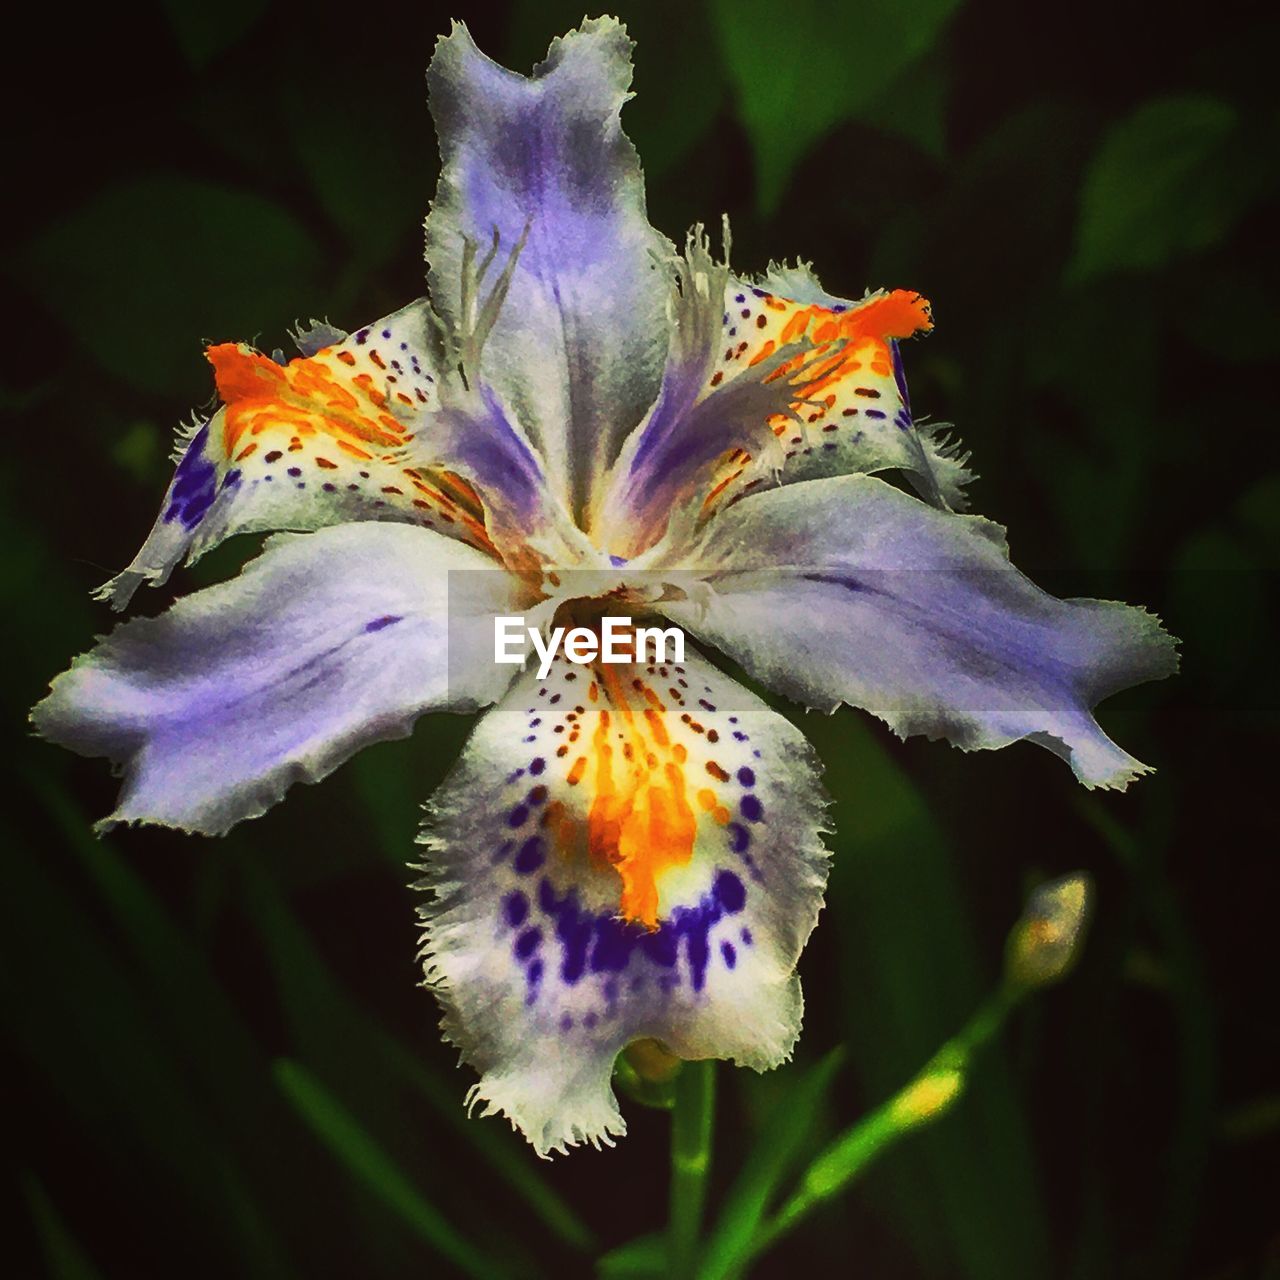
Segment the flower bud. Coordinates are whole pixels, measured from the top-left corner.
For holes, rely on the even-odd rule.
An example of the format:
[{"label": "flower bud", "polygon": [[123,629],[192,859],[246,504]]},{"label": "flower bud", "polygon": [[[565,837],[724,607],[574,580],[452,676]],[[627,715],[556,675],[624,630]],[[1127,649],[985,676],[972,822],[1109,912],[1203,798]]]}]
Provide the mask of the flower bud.
[{"label": "flower bud", "polygon": [[1029,989],[1053,983],[1063,978],[1073,965],[1082,947],[1092,899],[1092,882],[1085,873],[1079,872],[1039,886],[1032,892],[1022,916],[1010,933],[1006,948],[1005,972],[1008,983],[1016,989]]},{"label": "flower bud", "polygon": [[931,1071],[919,1078],[895,1098],[892,1104],[892,1120],[896,1127],[906,1129],[933,1120],[949,1109],[963,1089],[965,1078],[962,1069],[940,1068]]}]

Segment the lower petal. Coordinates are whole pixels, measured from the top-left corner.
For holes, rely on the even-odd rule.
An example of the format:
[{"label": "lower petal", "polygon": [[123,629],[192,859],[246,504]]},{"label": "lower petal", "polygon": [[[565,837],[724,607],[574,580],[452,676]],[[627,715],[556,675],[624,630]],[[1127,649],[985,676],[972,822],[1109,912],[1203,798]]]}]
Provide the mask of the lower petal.
[{"label": "lower petal", "polygon": [[472,709],[500,697],[511,669],[461,660],[489,638],[469,633],[469,621],[487,630],[493,612],[518,613],[514,581],[476,549],[411,526],[367,523],[274,538],[236,580],[184,597],[162,616],[128,621],[58,678],[31,717],[41,735],[82,754],[108,757],[126,777],[118,808],[105,822],[152,822],[210,835],[264,812],[297,780],[318,781],[368,742],[406,736],[418,715],[430,709]]},{"label": "lower petal", "polygon": [[763,1070],[787,1059],[798,1034],[802,1005],[795,965],[820,908],[828,858],[820,839],[823,805],[816,762],[800,731],[695,654],[678,664],[589,668],[558,661],[545,681],[527,672],[482,720],[455,771],[429,808],[424,950],[427,976],[444,1008],[443,1030],[482,1077],[470,1096],[490,1113],[502,1112],[543,1155],[581,1142],[606,1143],[626,1130],[609,1083],[615,1057],[629,1042],[652,1037],[683,1058],[723,1057]]}]

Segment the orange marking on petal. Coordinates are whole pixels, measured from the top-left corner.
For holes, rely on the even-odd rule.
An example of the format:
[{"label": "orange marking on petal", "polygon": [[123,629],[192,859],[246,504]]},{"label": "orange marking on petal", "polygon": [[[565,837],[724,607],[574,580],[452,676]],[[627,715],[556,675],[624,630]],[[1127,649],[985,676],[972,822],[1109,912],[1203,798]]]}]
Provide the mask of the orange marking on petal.
[{"label": "orange marking on petal", "polygon": [[587,849],[594,862],[617,870],[622,882],[620,910],[623,917],[656,929],[658,918],[658,878],[669,868],[687,863],[692,857],[698,822],[686,791],[684,772],[670,741],[664,719],[654,705],[645,706],[638,717],[629,702],[638,693],[651,703],[662,704],[642,680],[624,684],[617,670],[608,666],[597,668],[598,679],[615,715],[602,707],[591,740],[593,796],[587,819]]},{"label": "orange marking on petal", "polygon": [[661,747],[669,746],[670,740],[661,715],[651,707],[644,710],[644,716],[648,722],[656,743]]},{"label": "orange marking on petal", "polygon": [[919,332],[928,332],[934,327],[929,302],[920,295],[911,291],[896,289],[881,298],[873,299],[849,312],[843,317],[850,333],[856,332],[878,338],[908,338]]},{"label": "orange marking on petal", "polygon": [[784,345],[804,333],[813,314],[811,310],[798,310],[788,321],[784,327],[779,337],[779,342]]}]

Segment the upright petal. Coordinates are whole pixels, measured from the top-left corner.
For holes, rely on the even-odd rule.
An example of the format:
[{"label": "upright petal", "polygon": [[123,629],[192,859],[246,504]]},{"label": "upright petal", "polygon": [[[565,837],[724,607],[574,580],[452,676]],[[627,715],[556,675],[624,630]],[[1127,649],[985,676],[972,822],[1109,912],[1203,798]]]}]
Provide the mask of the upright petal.
[{"label": "upright petal", "polygon": [[[782,457],[769,423],[775,416],[793,416],[790,406],[799,394],[806,353],[799,345],[772,352],[727,382],[711,378],[721,343],[723,297],[729,277],[728,262],[715,262],[701,227],[695,227],[688,237],[684,256],[676,259],[670,310],[671,335],[659,394],[642,421],[629,436],[592,505],[589,525],[596,540],[614,556],[629,560],[657,542],[666,530],[673,510],[685,504],[700,482],[703,494],[714,464],[728,453],[780,465]],[[791,366],[792,377],[782,377],[784,363]]]},{"label": "upright petal", "polygon": [[874,478],[850,475],[751,495],[712,522],[695,570],[710,589],[695,600],[663,607],[667,615],[724,651],[762,681],[812,707],[830,711],[843,701],[873,712],[902,735],[944,736],[965,749],[1000,747],[1026,737],[1067,759],[1086,785],[1122,787],[1147,768],[1116,746],[1097,725],[1090,708],[1115,691],[1172,673],[1176,666],[1174,643],[1155,618],[1135,607],[1093,600],[1059,600],[1043,592],[1010,564],[1001,528],[982,519],[940,512]]},{"label": "upright petal", "polygon": [[470,1095],[490,1112],[504,1112],[543,1155],[580,1142],[607,1143],[626,1129],[609,1084],[615,1055],[633,1039],[654,1038],[683,1058],[725,1057],[762,1070],[785,1060],[798,1034],[802,1005],[795,965],[820,908],[827,857],[820,838],[823,802],[812,752],[797,729],[695,654],[680,663],[589,668],[558,661],[544,682],[527,672],[481,721],[457,769],[428,807],[424,954],[427,974],[444,1008],[443,1029],[482,1078]]},{"label": "upright petal", "polygon": [[[270,808],[294,781],[318,781],[367,743],[408,735],[418,715],[432,709],[472,710],[499,697],[514,669],[490,663],[493,613],[518,613],[523,602],[518,584],[481,552],[422,528],[368,522],[273,538],[237,579],[181,599],[162,616],[128,621],[58,678],[31,717],[41,735],[85,755],[106,756],[125,774],[118,808],[105,822],[150,822],[213,835]],[[467,654],[486,655],[485,661],[466,662]]]},{"label": "upright petal", "polygon": [[614,19],[594,19],[553,43],[547,58],[529,78],[507,71],[480,53],[462,24],[440,42],[428,74],[431,107],[439,136],[444,170],[426,227],[433,304],[458,331],[470,327],[472,265],[479,249],[496,242],[497,252],[520,245],[504,300],[485,342],[480,370],[526,429],[571,509],[582,510],[591,484],[655,396],[665,347],[666,281],[652,258],[671,248],[647,223],[640,162],[618,123],[631,78],[630,41]]},{"label": "upright petal", "polygon": [[309,530],[353,520],[403,521],[441,530],[479,547],[490,548],[477,493],[449,472],[421,464],[406,451],[439,402],[436,370],[428,351],[428,308],[421,300],[345,338],[326,327],[299,340],[307,355],[283,365],[240,344],[219,344],[208,351],[223,405],[188,438],[153,530],[130,566],[101,590],[116,608],[124,608],[140,582],[164,582],[179,560],[196,558],[234,532],[284,529]]}]

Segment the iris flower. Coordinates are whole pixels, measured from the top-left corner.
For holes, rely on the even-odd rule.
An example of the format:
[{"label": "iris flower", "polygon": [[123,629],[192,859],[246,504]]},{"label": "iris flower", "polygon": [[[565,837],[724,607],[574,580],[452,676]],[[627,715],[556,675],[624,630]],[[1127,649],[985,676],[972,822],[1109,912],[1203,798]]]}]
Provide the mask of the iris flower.
[{"label": "iris flower", "polygon": [[901,289],[848,300],[826,293],[806,266],[773,267],[760,279],[736,276],[696,228],[679,251],[647,222],[641,165],[619,122],[631,78],[630,41],[617,21],[602,18],[558,39],[530,78],[487,60],[460,24],[439,43],[427,78],[444,167],[426,226],[429,295],[348,335],[319,324],[297,334],[301,357],[284,362],[230,342],[208,348],[221,406],[186,432],[160,515],[133,564],[101,590],[116,607],[234,533],[277,531],[236,579],[183,597],[162,615],[125,622],[57,679],[32,718],[47,739],[113,762],[125,780],[110,824],[148,822],[213,836],[272,807],[295,781],[317,782],[367,743],[406,736],[424,712],[489,708],[426,813],[422,960],[449,1039],[480,1076],[468,1099],[509,1117],[542,1155],[626,1131],[609,1082],[616,1054],[634,1040],[655,1040],[680,1059],[723,1058],[765,1070],[790,1056],[803,1014],[796,962],[820,912],[827,870],[820,766],[800,731],[689,646],[683,660],[615,665],[556,661],[547,675],[493,661],[493,618],[596,626],[603,615],[663,616],[773,690],[825,712],[847,702],[882,718],[896,733],[942,737],[967,750],[1030,740],[1063,757],[1086,786],[1122,787],[1147,769],[1103,733],[1090,709],[1109,693],[1173,670],[1173,643],[1150,614],[1118,603],[1051,598],[1010,565],[1002,529],[962,509],[965,461],[937,431],[912,419],[899,343],[932,328],[928,303]]}]

